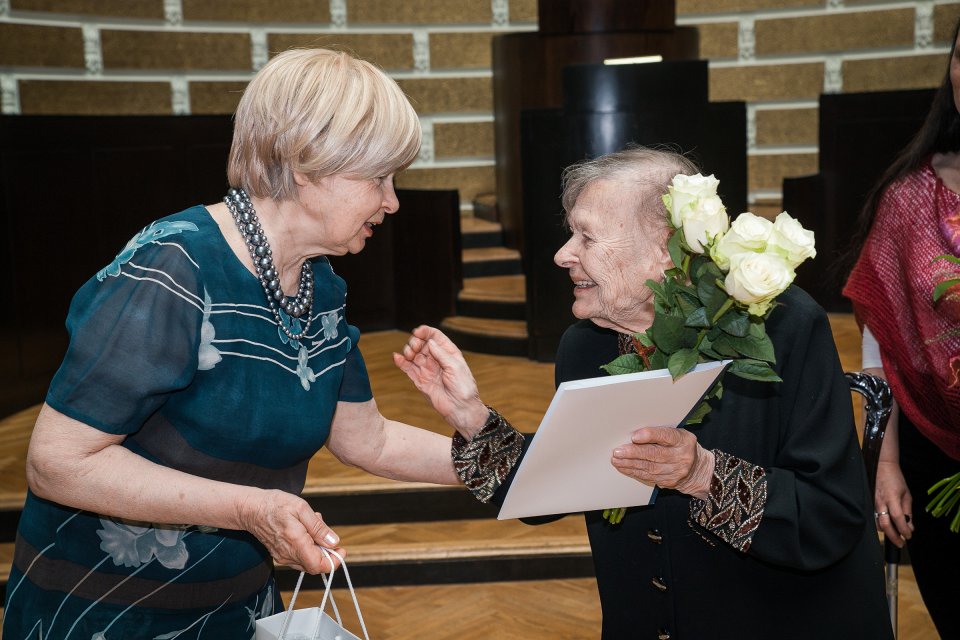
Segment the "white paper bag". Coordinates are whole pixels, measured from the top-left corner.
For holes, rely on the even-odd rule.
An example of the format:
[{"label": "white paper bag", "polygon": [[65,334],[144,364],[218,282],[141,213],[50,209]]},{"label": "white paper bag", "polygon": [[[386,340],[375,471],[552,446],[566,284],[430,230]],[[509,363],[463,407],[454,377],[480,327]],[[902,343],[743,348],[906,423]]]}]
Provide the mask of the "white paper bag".
[{"label": "white paper bag", "polygon": [[[300,574],[288,608],[285,612],[273,615],[256,621],[254,640],[360,640],[360,638],[343,628],[341,618],[331,593],[334,572],[332,569],[329,576],[322,576],[325,584],[325,592],[320,606],[295,611],[294,607],[305,573]],[[320,548],[329,560],[331,553],[340,560],[356,610],[365,640],[369,640],[363,619],[347,568],[342,557],[336,551]],[[332,605],[336,620],[327,615],[324,611],[328,597]]]}]

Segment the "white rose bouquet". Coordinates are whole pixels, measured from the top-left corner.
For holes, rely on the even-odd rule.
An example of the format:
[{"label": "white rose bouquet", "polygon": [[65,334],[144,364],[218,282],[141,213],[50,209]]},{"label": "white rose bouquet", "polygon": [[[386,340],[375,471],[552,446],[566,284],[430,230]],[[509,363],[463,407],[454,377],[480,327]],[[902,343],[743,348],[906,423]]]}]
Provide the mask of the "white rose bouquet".
[{"label": "white rose bouquet", "polygon": [[[794,280],[796,266],[816,255],[814,235],[784,211],[772,222],[748,212],[741,214],[731,223],[717,192],[719,181],[714,177],[675,175],[663,200],[674,231],[667,245],[674,267],[666,272],[662,281],[647,280],[646,285],[654,292],[655,318],[650,328],[633,336],[637,353],[624,354],[603,367],[611,375],[666,368],[676,380],[704,361],[731,360],[730,372],[746,379],[770,382],[781,381],[772,368],[776,354],[763,324],[775,307],[775,300]],[[699,424],[710,410],[709,399],[721,397],[722,387],[719,380],[684,424]],[[608,509],[603,514],[613,525],[622,520],[624,509]]]}]

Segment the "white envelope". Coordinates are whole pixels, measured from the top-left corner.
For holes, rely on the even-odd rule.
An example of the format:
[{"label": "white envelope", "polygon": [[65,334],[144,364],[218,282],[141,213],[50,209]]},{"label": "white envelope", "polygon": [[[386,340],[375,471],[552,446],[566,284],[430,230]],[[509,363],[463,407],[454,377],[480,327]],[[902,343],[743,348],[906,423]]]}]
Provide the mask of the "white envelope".
[{"label": "white envelope", "polygon": [[565,382],[560,385],[518,469],[497,519],[506,519],[650,504],[654,488],[622,475],[611,464],[613,448],[629,442],[632,433],[641,426],[678,426],[698,404],[730,361],[702,363],[674,383],[667,369]]}]

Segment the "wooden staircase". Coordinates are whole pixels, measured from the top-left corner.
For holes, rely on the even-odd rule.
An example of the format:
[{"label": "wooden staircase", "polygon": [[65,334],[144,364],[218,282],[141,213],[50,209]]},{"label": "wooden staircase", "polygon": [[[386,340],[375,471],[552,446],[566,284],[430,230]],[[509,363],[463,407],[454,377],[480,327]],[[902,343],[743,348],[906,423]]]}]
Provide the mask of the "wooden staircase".
[{"label": "wooden staircase", "polygon": [[494,354],[526,357],[527,343],[525,280],[522,271],[519,251],[503,247],[502,227],[497,223],[470,216],[461,219],[464,285],[457,302],[457,315],[444,319],[441,327],[461,349]]}]

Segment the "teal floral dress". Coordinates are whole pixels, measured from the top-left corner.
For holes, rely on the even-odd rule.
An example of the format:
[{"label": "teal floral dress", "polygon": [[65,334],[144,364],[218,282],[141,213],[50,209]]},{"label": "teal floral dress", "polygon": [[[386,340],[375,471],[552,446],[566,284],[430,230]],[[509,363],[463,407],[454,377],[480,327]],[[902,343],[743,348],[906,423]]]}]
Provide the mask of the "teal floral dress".
[{"label": "teal floral dress", "polygon": [[[277,327],[259,282],[234,255],[205,207],[197,206],[151,224],[132,239],[113,262],[88,281],[74,297],[67,322],[71,340],[68,352],[48,391],[47,403],[61,413],[107,433],[126,436],[122,446],[158,464],[215,480],[299,493],[304,485],[308,461],[326,441],[337,401],[364,402],[372,397],[364,362],[357,347],[359,332],[345,320],[346,287],[325,259],[314,260],[315,295],[312,324],[306,336],[292,341]],[[247,532],[193,526],[189,523],[164,524],[125,521],[56,504],[28,493],[18,530],[14,561],[7,587],[3,631],[4,640],[246,639],[254,636],[254,621],[280,610],[271,559],[263,545]],[[282,317],[298,334],[300,320]]]}]

